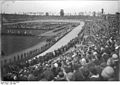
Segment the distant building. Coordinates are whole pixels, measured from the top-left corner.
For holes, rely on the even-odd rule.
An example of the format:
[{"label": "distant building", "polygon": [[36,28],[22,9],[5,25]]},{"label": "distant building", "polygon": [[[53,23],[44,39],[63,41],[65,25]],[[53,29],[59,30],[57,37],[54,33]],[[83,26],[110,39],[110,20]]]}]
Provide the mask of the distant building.
[{"label": "distant building", "polygon": [[79,15],[84,15],[84,12],[79,12]]},{"label": "distant building", "polygon": [[64,10],[62,8],[60,11],[60,16],[64,16]]},{"label": "distant building", "polygon": [[46,16],[49,16],[49,14],[50,13],[46,12]]},{"label": "distant building", "polygon": [[101,12],[103,15],[104,13],[104,9],[102,7]]},{"label": "distant building", "polygon": [[96,12],[94,10],[93,14],[94,18],[96,16]]}]

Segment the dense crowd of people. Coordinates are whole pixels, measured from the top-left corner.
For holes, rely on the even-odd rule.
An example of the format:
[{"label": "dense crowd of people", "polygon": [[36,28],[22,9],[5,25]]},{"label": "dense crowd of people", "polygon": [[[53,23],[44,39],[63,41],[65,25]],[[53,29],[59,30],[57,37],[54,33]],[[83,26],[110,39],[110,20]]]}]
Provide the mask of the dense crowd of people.
[{"label": "dense crowd of people", "polygon": [[[119,75],[118,77],[119,71],[119,53],[120,45],[118,42],[118,38],[115,36],[113,35],[117,35],[117,30],[112,29],[108,29],[111,31],[109,34],[107,30],[103,28],[104,29],[100,29],[93,34],[92,34],[94,37],[94,41],[88,40],[91,41],[91,44],[85,42],[88,42],[85,37],[85,34],[81,36],[80,35],[74,39],[72,40],[66,45],[53,52],[47,53],[47,54],[43,56],[35,57],[32,59],[28,60],[25,62],[21,62],[17,64],[7,65],[9,66],[4,66],[2,70],[2,80],[7,81],[52,81],[115,81],[119,79]],[[99,22],[99,24],[103,25],[103,22]],[[84,27],[88,27],[86,23]],[[104,27],[106,27],[105,24]]]},{"label": "dense crowd of people", "polygon": [[[53,30],[53,32],[57,32],[66,28],[66,29],[70,27],[69,26],[77,27],[76,26],[80,24],[76,23],[68,23],[62,22],[64,23],[60,22],[40,22],[42,23],[38,22],[26,22],[24,23],[19,23],[15,24],[5,25],[1,26],[5,29],[2,29],[1,34],[4,35],[9,35],[24,36],[30,36],[41,35],[39,34],[44,33],[48,31]],[[40,33],[35,33],[35,31],[38,31]],[[56,28],[58,29],[55,29]]]},{"label": "dense crowd of people", "polygon": [[41,31],[41,33],[43,33],[47,31],[52,30],[60,24],[53,23],[55,24],[47,23],[40,23],[34,22],[36,23],[30,22],[28,23],[21,23],[9,25],[3,25],[4,30],[3,28],[2,30],[2,34],[5,35],[11,35],[9,34],[13,35],[28,36],[33,36],[36,34],[32,32],[35,31]]}]

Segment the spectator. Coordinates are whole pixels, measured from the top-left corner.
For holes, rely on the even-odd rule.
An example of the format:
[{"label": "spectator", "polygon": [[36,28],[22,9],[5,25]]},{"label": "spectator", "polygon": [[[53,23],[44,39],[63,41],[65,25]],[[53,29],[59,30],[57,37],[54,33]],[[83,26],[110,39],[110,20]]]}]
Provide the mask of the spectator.
[{"label": "spectator", "polygon": [[76,71],[73,73],[72,81],[84,81],[85,79],[84,75],[83,75],[82,71],[78,70],[74,70]]},{"label": "spectator", "polygon": [[93,68],[91,71],[90,81],[99,81],[100,79],[99,73],[97,72],[97,68]]},{"label": "spectator", "polygon": [[101,74],[101,75],[104,81],[105,80],[114,80],[113,75],[114,77],[114,69],[110,66],[108,66],[104,68]]},{"label": "spectator", "polygon": [[59,72],[56,78],[54,79],[57,81],[66,81],[66,80],[65,76],[63,72]]}]

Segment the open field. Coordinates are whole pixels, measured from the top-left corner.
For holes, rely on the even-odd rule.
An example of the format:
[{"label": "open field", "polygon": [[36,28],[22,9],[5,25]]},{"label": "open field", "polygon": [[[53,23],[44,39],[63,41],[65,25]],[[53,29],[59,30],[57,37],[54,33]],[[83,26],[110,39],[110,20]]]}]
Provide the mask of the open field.
[{"label": "open field", "polygon": [[2,46],[1,44],[2,50],[5,54],[6,55],[12,54],[16,52],[21,51],[24,49],[26,49],[35,45],[42,42],[46,42],[44,40],[44,38],[35,37],[21,36],[2,36],[1,38],[2,42]]}]

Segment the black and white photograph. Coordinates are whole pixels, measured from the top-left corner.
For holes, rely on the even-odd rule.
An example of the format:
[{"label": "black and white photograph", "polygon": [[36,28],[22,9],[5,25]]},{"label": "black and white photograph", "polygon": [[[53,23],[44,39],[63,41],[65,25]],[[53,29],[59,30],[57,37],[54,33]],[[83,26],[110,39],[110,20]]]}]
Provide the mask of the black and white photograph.
[{"label": "black and white photograph", "polygon": [[46,82],[50,81],[55,82],[73,82],[77,81],[79,82],[94,81],[98,81],[102,82],[115,81],[120,82],[120,61],[119,63],[120,57],[120,0],[0,0],[0,17],[1,21],[0,30],[0,40],[1,38],[0,45],[1,52],[0,61],[0,81],[6,82],[7,81],[25,82],[27,81],[42,82]]}]

